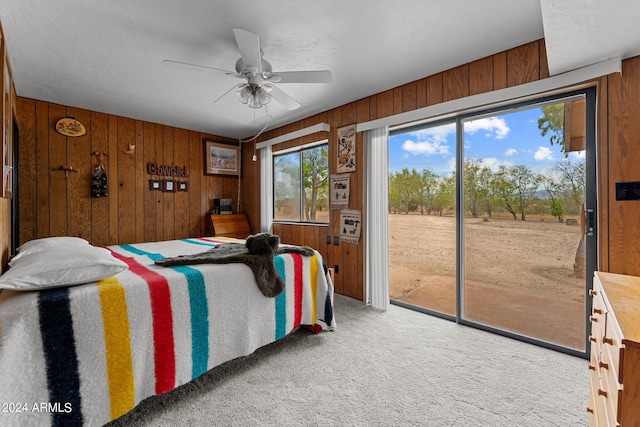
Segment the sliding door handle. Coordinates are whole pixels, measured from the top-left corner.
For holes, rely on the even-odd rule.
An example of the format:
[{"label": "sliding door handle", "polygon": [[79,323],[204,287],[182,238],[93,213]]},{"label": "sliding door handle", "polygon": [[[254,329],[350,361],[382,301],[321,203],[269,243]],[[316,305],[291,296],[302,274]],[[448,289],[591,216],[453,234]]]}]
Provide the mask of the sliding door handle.
[{"label": "sliding door handle", "polygon": [[586,221],[585,228],[586,226],[585,232],[587,236],[593,236],[595,231],[595,213],[593,209],[586,209]]}]

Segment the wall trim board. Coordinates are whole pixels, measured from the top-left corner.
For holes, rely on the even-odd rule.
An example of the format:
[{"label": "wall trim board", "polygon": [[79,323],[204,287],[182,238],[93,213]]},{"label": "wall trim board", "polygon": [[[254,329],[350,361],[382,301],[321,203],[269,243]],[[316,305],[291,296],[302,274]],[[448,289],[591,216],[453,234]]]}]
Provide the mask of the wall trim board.
[{"label": "wall trim board", "polygon": [[434,119],[441,119],[483,108],[487,106],[503,104],[518,99],[524,99],[544,93],[566,88],[614,73],[622,73],[622,59],[618,57],[572,71],[543,79],[511,87],[459,98],[420,108],[357,124],[357,132],[365,131],[386,126],[397,126],[403,124],[410,124],[423,120],[427,122]]},{"label": "wall trim board", "polygon": [[330,132],[330,125],[326,123],[322,122],[315,125],[311,126],[295,131],[276,137],[270,139],[256,144],[256,149],[260,149],[277,144],[283,142],[309,135],[314,133],[323,131]]}]

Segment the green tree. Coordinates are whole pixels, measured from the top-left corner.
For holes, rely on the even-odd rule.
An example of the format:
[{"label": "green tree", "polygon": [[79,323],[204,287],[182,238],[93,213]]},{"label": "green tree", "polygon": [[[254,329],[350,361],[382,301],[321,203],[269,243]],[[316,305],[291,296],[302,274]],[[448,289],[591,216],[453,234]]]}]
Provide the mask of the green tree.
[{"label": "green tree", "polygon": [[405,214],[408,214],[412,207],[417,205],[419,198],[419,176],[415,168],[411,171],[407,168],[403,168],[401,172],[396,172],[393,179],[394,191],[394,195],[399,202],[399,209],[404,210]]},{"label": "green tree", "polygon": [[486,175],[488,167],[483,166],[481,160],[474,158],[467,158],[464,162],[464,188],[465,206],[470,212],[473,217],[477,218],[479,214],[479,207],[481,204],[487,193],[485,183],[482,178],[483,174]]},{"label": "green tree", "polygon": [[432,210],[440,216],[442,216],[445,210],[454,210],[456,202],[456,177],[455,172],[448,176],[442,175],[438,176],[434,197],[432,201]]},{"label": "green tree", "polygon": [[542,179],[542,184],[549,196],[549,206],[551,215],[557,218],[559,222],[564,222],[564,209],[562,201],[563,196],[565,192],[565,187],[562,182],[558,182],[551,176],[547,176]]},{"label": "green tree", "polygon": [[326,200],[328,196],[328,146],[324,145],[302,151],[302,175],[305,197],[305,218],[309,221],[315,221],[318,207],[324,205],[318,201],[323,199],[326,206]]},{"label": "green tree", "polygon": [[512,215],[514,220],[517,219],[517,210],[516,212],[517,201],[515,183],[512,181],[511,176],[510,168],[504,165],[500,165],[498,171],[495,175],[493,182],[495,189],[499,196],[500,204]]},{"label": "green tree", "polygon": [[538,127],[541,132],[541,136],[545,137],[549,134],[550,145],[560,145],[564,152],[564,103],[542,106],[542,115],[538,120]]},{"label": "green tree", "polygon": [[[299,153],[291,153],[286,155],[274,156],[274,192],[275,208],[279,211],[285,206],[290,206],[294,208],[299,205],[300,193],[300,166]],[[298,217],[298,209],[287,216],[287,219],[294,219],[289,215],[293,214]]]},{"label": "green tree", "polygon": [[586,186],[585,179],[585,162],[582,158],[574,162],[573,163],[568,157],[554,166],[554,170],[558,172],[563,183],[568,192],[568,194],[577,210],[579,211],[584,201],[585,190]]},{"label": "green tree", "polygon": [[532,171],[532,169],[523,165],[519,165],[514,167],[509,168],[509,178],[512,182],[515,193],[515,199],[517,204],[517,208],[521,215],[521,220],[526,220],[526,212],[528,207],[540,185],[540,176]]}]

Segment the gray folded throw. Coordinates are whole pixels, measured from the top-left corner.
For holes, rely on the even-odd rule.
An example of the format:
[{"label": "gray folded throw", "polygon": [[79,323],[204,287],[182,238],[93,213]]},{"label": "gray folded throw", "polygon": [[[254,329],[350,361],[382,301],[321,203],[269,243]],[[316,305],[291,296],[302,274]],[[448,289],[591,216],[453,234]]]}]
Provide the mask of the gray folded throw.
[{"label": "gray folded throw", "polygon": [[243,263],[251,269],[255,277],[258,287],[266,297],[275,297],[284,290],[285,284],[275,268],[274,259],[275,255],[286,253],[295,253],[305,256],[312,256],[315,252],[312,248],[305,246],[290,246],[280,247],[280,237],[269,233],[260,233],[249,237],[244,244],[232,242],[218,245],[205,252],[189,255],[184,255],[156,260],[155,264],[166,267],[181,265],[218,264]]}]

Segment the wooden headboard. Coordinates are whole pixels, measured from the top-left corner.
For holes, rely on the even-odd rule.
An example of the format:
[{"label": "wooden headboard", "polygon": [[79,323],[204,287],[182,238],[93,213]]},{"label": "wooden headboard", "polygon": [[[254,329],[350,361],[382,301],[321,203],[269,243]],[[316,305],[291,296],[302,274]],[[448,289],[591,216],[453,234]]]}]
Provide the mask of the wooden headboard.
[{"label": "wooden headboard", "polygon": [[216,215],[210,215],[210,230],[213,236],[236,237],[234,238],[246,239],[251,233],[251,229],[246,214],[242,213],[230,214],[226,215],[222,214]]}]

